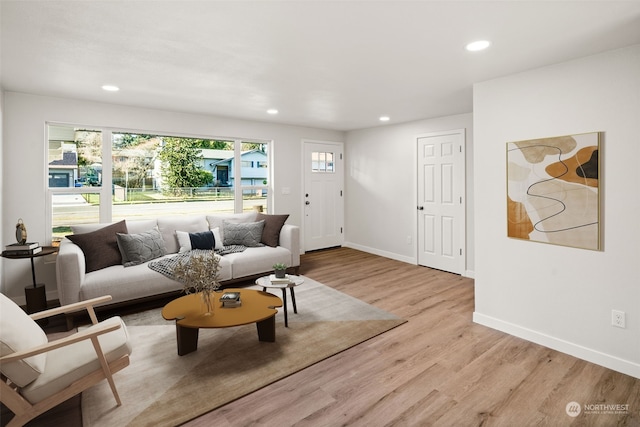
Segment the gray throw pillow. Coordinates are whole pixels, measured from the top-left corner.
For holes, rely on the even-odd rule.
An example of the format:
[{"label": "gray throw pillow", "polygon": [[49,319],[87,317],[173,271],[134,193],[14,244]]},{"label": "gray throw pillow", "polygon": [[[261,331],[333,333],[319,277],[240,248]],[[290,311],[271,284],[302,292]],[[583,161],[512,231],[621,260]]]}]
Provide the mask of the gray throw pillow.
[{"label": "gray throw pillow", "polygon": [[248,223],[236,223],[225,221],[223,221],[223,240],[225,246],[232,245],[240,245],[248,247],[264,246],[261,242],[262,233],[264,226],[264,220],[261,221]]},{"label": "gray throw pillow", "polygon": [[122,256],[122,264],[126,267],[137,265],[154,259],[163,256],[166,252],[163,238],[157,227],[146,232],[135,234],[126,234],[118,233],[116,234],[118,246]]}]

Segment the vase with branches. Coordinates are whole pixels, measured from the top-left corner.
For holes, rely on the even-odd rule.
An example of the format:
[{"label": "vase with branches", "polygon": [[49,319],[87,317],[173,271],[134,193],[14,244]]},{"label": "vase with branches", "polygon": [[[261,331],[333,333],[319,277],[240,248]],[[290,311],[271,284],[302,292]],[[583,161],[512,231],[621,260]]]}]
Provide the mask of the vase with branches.
[{"label": "vase with branches", "polygon": [[187,260],[179,262],[173,270],[174,277],[184,285],[183,289],[186,294],[195,293],[200,293],[206,306],[206,311],[205,315],[211,315],[214,301],[214,292],[220,288],[220,284],[218,278],[218,274],[220,267],[220,257],[216,255],[213,251],[207,251],[200,254],[192,254]]}]

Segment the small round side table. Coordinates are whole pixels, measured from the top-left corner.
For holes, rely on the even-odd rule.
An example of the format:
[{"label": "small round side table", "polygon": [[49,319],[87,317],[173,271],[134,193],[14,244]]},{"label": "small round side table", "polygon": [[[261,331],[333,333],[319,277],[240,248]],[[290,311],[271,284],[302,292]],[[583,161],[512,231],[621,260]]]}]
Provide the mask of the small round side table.
[{"label": "small round side table", "polygon": [[[26,307],[26,311],[30,314],[47,309],[47,304],[45,286],[43,283],[37,285],[35,272],[34,259],[44,256],[54,254],[58,252],[58,248],[51,246],[44,246],[41,251],[35,254],[26,254],[16,255],[2,254],[2,257],[10,259],[30,259],[31,265],[32,281],[32,285],[25,287]],[[41,324],[46,324],[49,319],[43,319]]]},{"label": "small round side table", "polygon": [[288,317],[287,298],[286,289],[289,289],[294,311],[297,315],[297,309],[294,288],[304,283],[304,279],[302,277],[294,275],[286,275],[290,282],[286,283],[272,283],[269,276],[264,276],[257,279],[255,283],[263,288],[263,292],[267,290],[267,288],[274,289],[282,289],[282,296],[284,313],[285,323],[285,327],[288,327]]}]

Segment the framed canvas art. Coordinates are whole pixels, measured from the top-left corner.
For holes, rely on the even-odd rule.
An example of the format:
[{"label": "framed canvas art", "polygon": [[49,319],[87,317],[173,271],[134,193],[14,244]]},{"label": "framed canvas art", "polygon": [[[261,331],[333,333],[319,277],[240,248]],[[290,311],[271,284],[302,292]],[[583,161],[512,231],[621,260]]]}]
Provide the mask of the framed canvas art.
[{"label": "framed canvas art", "polygon": [[600,251],[600,242],[599,151],[601,132],[581,134],[546,138],[507,143],[507,217],[509,237],[547,243]]}]

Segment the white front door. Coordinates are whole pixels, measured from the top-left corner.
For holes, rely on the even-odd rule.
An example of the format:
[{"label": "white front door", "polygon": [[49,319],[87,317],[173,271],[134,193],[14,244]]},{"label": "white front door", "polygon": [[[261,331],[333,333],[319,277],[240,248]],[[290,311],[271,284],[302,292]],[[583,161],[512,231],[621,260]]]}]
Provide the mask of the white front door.
[{"label": "white front door", "polygon": [[304,215],[303,231],[304,235],[304,250],[307,251],[343,245],[344,201],[343,186],[343,143],[338,143],[314,141],[303,141],[304,149],[304,187],[303,191]]},{"label": "white front door", "polygon": [[464,206],[465,186],[465,156],[464,152],[465,138],[464,129],[455,131],[434,133],[419,136],[417,140],[418,178],[418,264],[462,275],[464,271],[465,212]]}]

